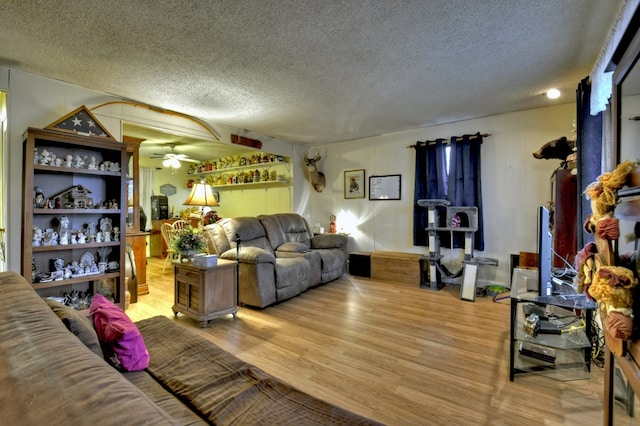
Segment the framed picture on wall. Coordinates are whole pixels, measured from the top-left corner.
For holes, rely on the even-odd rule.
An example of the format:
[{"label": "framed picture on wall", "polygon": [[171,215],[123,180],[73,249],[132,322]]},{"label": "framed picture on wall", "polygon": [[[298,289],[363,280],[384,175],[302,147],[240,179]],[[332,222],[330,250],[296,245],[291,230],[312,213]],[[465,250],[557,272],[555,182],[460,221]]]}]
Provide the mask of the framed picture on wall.
[{"label": "framed picture on wall", "polygon": [[359,169],[357,170],[348,170],[344,172],[344,198],[346,199],[365,198],[365,169]]}]

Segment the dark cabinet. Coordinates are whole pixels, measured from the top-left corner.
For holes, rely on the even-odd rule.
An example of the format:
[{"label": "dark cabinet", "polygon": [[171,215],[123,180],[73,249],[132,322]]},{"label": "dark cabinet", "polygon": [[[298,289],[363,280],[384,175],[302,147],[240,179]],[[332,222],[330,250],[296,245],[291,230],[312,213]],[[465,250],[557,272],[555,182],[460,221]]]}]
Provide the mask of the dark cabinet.
[{"label": "dark cabinet", "polygon": [[577,184],[577,176],[572,174],[570,170],[566,169],[558,169],[552,174],[551,182],[554,217],[553,247],[556,254],[554,257],[553,266],[558,267],[566,266],[562,260],[563,258],[573,266],[577,248],[577,232],[578,228],[577,219],[577,207],[578,203]]}]

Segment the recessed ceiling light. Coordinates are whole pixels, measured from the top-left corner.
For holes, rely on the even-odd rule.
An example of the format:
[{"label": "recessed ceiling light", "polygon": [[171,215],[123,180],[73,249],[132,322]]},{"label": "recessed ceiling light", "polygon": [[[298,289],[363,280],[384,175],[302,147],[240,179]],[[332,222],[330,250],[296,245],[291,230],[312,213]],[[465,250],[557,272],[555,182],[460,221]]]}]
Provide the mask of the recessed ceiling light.
[{"label": "recessed ceiling light", "polygon": [[557,88],[552,88],[547,91],[546,94],[549,99],[555,99],[559,98],[561,94],[560,90],[556,89]]}]

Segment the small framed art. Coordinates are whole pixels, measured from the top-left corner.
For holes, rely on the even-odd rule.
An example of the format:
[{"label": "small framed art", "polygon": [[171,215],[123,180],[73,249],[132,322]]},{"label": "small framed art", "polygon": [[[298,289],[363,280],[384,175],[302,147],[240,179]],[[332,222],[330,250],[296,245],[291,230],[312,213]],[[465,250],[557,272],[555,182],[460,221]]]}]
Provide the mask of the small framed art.
[{"label": "small framed art", "polygon": [[348,170],[344,172],[344,198],[346,199],[365,198],[365,169],[359,169],[357,170]]}]

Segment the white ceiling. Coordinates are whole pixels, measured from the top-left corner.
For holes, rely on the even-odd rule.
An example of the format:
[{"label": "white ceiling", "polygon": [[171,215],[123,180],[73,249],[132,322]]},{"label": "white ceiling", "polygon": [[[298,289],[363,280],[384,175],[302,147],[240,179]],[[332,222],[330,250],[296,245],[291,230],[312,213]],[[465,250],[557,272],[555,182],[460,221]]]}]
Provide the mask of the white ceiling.
[{"label": "white ceiling", "polygon": [[30,72],[250,131],[255,134],[312,145],[350,140],[454,121],[549,105],[543,93],[553,85],[564,90],[559,103],[573,102],[578,81],[588,75],[622,0],[295,0],[172,1],[88,0],[67,1],[5,0],[0,3],[0,65]]},{"label": "white ceiling", "polygon": [[188,159],[194,160],[205,161],[237,154],[246,153],[250,154],[251,149],[242,146],[230,144],[224,144],[211,140],[204,140],[184,135],[174,133],[170,133],[166,130],[139,125],[131,123],[124,123],[123,128],[123,135],[129,136],[145,140],[140,146],[139,153],[141,157],[149,159],[145,164],[160,167],[164,159],[164,155],[169,153],[182,154],[186,155]]}]

